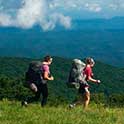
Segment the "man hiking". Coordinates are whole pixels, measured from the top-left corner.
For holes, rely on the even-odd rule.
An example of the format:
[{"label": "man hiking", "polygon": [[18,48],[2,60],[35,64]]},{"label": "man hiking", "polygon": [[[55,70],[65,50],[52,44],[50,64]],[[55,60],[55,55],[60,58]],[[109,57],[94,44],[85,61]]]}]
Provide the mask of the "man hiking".
[{"label": "man hiking", "polygon": [[52,57],[50,56],[45,56],[43,62],[32,62],[29,67],[28,72],[26,74],[26,80],[30,89],[35,93],[35,96],[33,97],[29,97],[24,101],[22,101],[22,107],[23,105],[27,106],[27,104],[32,102],[35,101],[39,100],[41,94],[42,94],[41,105],[43,108],[45,104],[46,106],[47,101],[48,93],[47,81],[50,80],[54,80],[53,76],[50,73],[50,66],[52,62]]},{"label": "man hiking", "polygon": [[[88,57],[87,59],[86,57],[86,63],[85,67],[82,71],[81,73],[83,74],[83,77],[85,77],[85,80],[80,81],[79,93],[80,93],[83,98],[84,96],[84,108],[86,109],[88,107],[90,100],[90,95],[89,86],[88,82],[92,82],[98,84],[100,84],[100,80],[97,80],[93,78],[93,74],[92,69],[94,67],[95,63],[93,59],[93,58]],[[74,103],[69,105],[70,108],[72,108],[76,105],[80,103],[80,101],[78,101],[74,102]]]}]

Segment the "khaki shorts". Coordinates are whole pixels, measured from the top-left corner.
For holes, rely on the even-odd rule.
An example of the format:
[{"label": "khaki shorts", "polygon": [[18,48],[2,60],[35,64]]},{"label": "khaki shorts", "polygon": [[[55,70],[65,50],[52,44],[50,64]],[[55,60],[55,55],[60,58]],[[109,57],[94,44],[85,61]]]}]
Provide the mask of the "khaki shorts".
[{"label": "khaki shorts", "polygon": [[82,84],[80,84],[79,92],[80,94],[89,93],[90,91],[89,90],[89,86]]},{"label": "khaki shorts", "polygon": [[30,83],[29,85],[30,89],[34,92],[37,92],[38,90],[37,86],[33,83]]}]

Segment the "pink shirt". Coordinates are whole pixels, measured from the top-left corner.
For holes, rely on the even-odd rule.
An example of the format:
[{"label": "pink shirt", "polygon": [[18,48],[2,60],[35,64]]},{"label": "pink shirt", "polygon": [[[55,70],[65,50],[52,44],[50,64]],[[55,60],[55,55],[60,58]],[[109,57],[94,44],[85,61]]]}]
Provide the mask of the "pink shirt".
[{"label": "pink shirt", "polygon": [[49,65],[45,64],[44,65],[43,63],[42,68],[43,71],[48,73],[49,74],[50,74]]},{"label": "pink shirt", "polygon": [[92,77],[93,73],[92,72],[92,68],[90,66],[86,66],[85,71],[84,69],[84,74],[86,75],[86,79],[87,81],[89,77]]}]

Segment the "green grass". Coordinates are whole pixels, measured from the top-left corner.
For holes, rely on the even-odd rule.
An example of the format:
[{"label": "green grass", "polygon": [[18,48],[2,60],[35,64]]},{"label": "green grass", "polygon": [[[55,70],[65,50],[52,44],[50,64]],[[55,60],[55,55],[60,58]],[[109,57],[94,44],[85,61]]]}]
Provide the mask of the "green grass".
[{"label": "green grass", "polygon": [[68,109],[67,105],[61,105],[56,107],[54,106],[47,106],[44,108],[42,108],[41,109],[40,104],[31,104],[27,107],[21,107],[20,103],[16,101],[12,101],[4,100],[0,102],[0,124],[124,124],[124,117],[123,119],[124,112],[124,108],[112,108],[106,107],[106,108],[102,105],[98,105],[91,103],[88,110],[83,110],[83,106],[79,106],[73,109]]}]

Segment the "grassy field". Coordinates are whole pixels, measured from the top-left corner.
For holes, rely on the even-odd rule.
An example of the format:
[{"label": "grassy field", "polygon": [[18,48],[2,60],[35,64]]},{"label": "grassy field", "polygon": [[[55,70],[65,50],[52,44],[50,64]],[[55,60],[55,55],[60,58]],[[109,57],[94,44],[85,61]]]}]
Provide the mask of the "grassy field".
[{"label": "grassy field", "polygon": [[69,110],[71,109],[68,109],[67,105],[61,105],[56,107],[54,106],[46,106],[45,108],[41,108],[40,105],[41,104],[31,104],[27,107],[21,107],[20,103],[16,101],[12,101],[5,100],[1,101],[0,102],[0,124],[124,124],[124,117],[123,119],[124,112],[124,108],[113,108],[105,107],[102,105],[98,105],[91,103],[88,110],[83,110],[82,106],[77,106],[76,108]]}]

